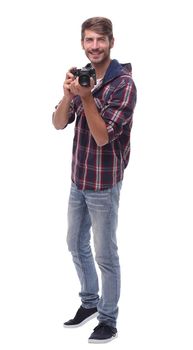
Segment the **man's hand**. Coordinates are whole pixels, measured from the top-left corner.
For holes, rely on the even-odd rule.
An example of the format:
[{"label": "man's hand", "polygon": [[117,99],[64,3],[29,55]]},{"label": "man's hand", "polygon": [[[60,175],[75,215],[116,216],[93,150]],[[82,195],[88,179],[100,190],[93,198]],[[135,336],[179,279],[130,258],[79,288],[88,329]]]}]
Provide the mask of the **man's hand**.
[{"label": "man's hand", "polygon": [[65,98],[69,100],[70,102],[76,94],[74,94],[71,90],[71,88],[70,88],[73,81],[75,81],[75,77],[74,76],[71,72],[71,70],[75,67],[73,67],[66,73],[66,77],[63,85],[64,94]]},{"label": "man's hand", "polygon": [[70,86],[70,90],[73,95],[78,95],[82,98],[84,99],[90,96],[91,96],[91,92],[94,86],[94,81],[91,77],[90,80],[90,86],[88,87],[84,87],[79,84],[78,77],[75,80],[71,81]]},{"label": "man's hand", "polygon": [[64,95],[63,97],[56,108],[56,109],[52,116],[52,122],[56,129],[62,129],[68,124],[70,105],[72,100],[74,96],[73,92],[70,89],[71,84],[75,79],[74,75],[71,72],[72,67],[66,74],[66,76],[65,80],[63,84]]}]

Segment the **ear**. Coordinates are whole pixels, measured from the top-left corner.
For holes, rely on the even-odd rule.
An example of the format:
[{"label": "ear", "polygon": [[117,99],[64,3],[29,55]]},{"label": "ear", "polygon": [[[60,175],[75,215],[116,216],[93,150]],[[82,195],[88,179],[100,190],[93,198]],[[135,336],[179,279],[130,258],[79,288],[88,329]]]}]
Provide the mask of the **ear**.
[{"label": "ear", "polygon": [[115,41],[113,37],[110,41],[110,48],[113,48],[114,46],[114,41]]}]

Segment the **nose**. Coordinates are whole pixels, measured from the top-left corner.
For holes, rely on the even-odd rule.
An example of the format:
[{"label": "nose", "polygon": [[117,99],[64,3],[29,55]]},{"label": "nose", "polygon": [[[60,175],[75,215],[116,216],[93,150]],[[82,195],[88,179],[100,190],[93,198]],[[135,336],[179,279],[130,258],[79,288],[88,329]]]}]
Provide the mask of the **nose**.
[{"label": "nose", "polygon": [[95,39],[94,41],[93,39],[92,45],[92,49],[98,49],[99,47],[99,43],[97,39]]}]

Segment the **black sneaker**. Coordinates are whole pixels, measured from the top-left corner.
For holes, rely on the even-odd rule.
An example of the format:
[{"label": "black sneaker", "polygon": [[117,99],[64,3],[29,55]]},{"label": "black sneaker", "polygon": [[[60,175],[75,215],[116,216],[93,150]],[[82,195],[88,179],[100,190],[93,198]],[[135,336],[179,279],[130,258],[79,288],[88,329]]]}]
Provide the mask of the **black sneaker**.
[{"label": "black sneaker", "polygon": [[110,326],[104,323],[99,323],[99,325],[98,326],[94,328],[94,332],[91,335],[88,340],[89,343],[106,343],[114,339],[118,336],[117,331],[117,329]]},{"label": "black sneaker", "polygon": [[86,323],[86,322],[90,320],[98,315],[97,309],[96,307],[87,309],[81,306],[80,307],[77,312],[74,318],[72,319],[71,319],[63,324],[64,326],[65,327],[72,328],[81,326]]}]

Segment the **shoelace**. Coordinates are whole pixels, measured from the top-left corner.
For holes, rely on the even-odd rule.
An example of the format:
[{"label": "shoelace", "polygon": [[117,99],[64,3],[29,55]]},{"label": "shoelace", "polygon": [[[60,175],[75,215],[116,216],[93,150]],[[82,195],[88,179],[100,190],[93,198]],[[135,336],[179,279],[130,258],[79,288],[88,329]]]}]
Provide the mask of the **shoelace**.
[{"label": "shoelace", "polygon": [[99,323],[94,329],[94,331],[98,330],[98,329],[102,328],[106,329],[105,328],[109,330],[110,329],[114,334],[116,332],[114,328],[110,326],[103,323]]}]

